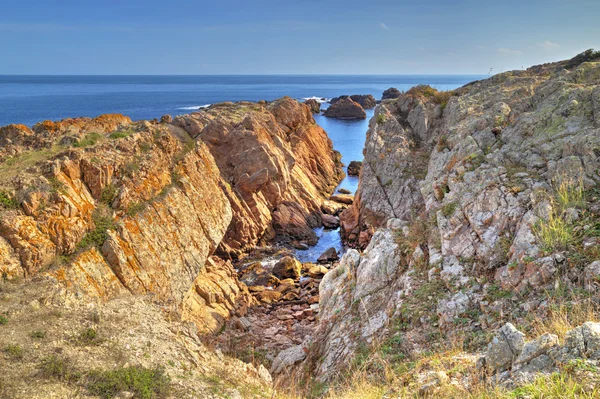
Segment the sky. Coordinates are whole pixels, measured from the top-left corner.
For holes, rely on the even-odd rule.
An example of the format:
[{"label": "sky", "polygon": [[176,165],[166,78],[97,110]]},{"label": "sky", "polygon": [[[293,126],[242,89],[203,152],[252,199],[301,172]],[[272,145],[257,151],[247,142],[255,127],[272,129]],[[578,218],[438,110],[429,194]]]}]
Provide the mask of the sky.
[{"label": "sky", "polygon": [[169,1],[147,0],[2,0],[0,7],[0,74],[482,74],[495,73],[568,58],[589,48],[600,48],[600,0],[395,0],[389,1],[367,0],[173,0]]}]

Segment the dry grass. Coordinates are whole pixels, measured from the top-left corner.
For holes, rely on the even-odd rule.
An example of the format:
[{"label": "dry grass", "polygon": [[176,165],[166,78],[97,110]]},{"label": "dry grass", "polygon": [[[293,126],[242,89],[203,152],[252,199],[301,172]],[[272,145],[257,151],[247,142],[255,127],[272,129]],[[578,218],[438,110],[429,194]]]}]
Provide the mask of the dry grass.
[{"label": "dry grass", "polygon": [[561,340],[564,339],[568,331],[589,321],[600,321],[600,312],[598,308],[590,298],[578,298],[577,293],[568,290],[560,286],[549,299],[548,311],[546,317],[537,317],[532,322],[532,329],[535,336],[550,332],[557,335]]},{"label": "dry grass", "polygon": [[576,238],[573,223],[569,219],[567,212],[568,209],[583,209],[586,203],[585,192],[585,188],[581,179],[577,180],[564,176],[560,176],[555,179],[552,193],[547,194],[550,207],[547,217],[542,219],[533,226],[533,231],[536,236],[543,246],[543,249],[549,252],[565,250],[575,242]]},{"label": "dry grass", "polygon": [[47,160],[58,154],[66,148],[59,145],[54,145],[53,147],[34,151],[28,151],[13,157],[8,158],[0,164],[0,186],[4,185],[15,176],[20,174],[24,171],[40,162]]}]

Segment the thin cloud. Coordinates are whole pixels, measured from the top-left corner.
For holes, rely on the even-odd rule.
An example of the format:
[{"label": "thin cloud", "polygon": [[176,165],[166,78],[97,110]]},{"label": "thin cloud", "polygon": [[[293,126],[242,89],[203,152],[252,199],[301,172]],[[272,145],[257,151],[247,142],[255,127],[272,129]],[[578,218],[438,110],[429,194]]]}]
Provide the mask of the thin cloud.
[{"label": "thin cloud", "polygon": [[550,41],[549,42],[548,40],[541,43],[538,43],[538,47],[540,47],[545,50],[548,51],[554,50],[560,48],[560,44]]},{"label": "thin cloud", "polygon": [[507,48],[498,48],[498,53],[502,55],[520,55],[524,53],[520,50],[513,49]]},{"label": "thin cloud", "polygon": [[381,22],[380,25],[381,28],[385,30],[388,30],[389,32],[390,29],[385,23]]}]

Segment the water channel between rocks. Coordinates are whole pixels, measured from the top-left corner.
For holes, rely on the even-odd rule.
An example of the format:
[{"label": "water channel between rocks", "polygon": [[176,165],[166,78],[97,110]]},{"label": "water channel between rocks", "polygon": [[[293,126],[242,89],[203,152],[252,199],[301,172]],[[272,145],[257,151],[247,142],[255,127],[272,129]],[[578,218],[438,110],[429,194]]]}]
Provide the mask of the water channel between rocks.
[{"label": "water channel between rocks", "polygon": [[[369,121],[375,111],[372,109],[366,109],[367,117],[365,120],[343,120],[328,118],[320,114],[314,116],[316,123],[325,130],[332,141],[334,149],[341,153],[345,172],[348,164],[352,161],[363,161],[363,148]],[[334,247],[340,254],[344,252],[344,247],[341,238],[339,229],[326,229],[319,227],[314,230],[319,239],[316,245],[305,250],[295,250],[296,256],[300,262],[315,262],[322,253],[329,248]],[[337,187],[336,192],[341,188],[347,189],[354,195],[358,187],[359,177],[346,176]],[[323,108],[329,104],[323,104]]]}]

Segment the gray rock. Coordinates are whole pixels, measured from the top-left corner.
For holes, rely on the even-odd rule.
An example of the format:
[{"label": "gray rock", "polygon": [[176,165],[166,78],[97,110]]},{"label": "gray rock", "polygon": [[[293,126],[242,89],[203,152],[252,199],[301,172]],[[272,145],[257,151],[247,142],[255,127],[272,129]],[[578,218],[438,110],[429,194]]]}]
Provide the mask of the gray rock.
[{"label": "gray rock", "polygon": [[306,358],[306,352],[305,348],[301,345],[297,345],[281,351],[273,361],[270,371],[271,374],[274,375],[280,374],[290,367]]},{"label": "gray rock", "polygon": [[552,334],[546,333],[534,340],[525,344],[521,353],[515,361],[514,364],[519,364],[528,363],[539,356],[548,352],[552,348],[559,344],[558,336]]},{"label": "gray rock", "polygon": [[516,329],[511,323],[507,323],[499,329],[496,335],[489,344],[486,354],[486,363],[489,368],[493,370],[503,370],[509,368],[513,362],[521,353],[525,343],[524,334]]}]

